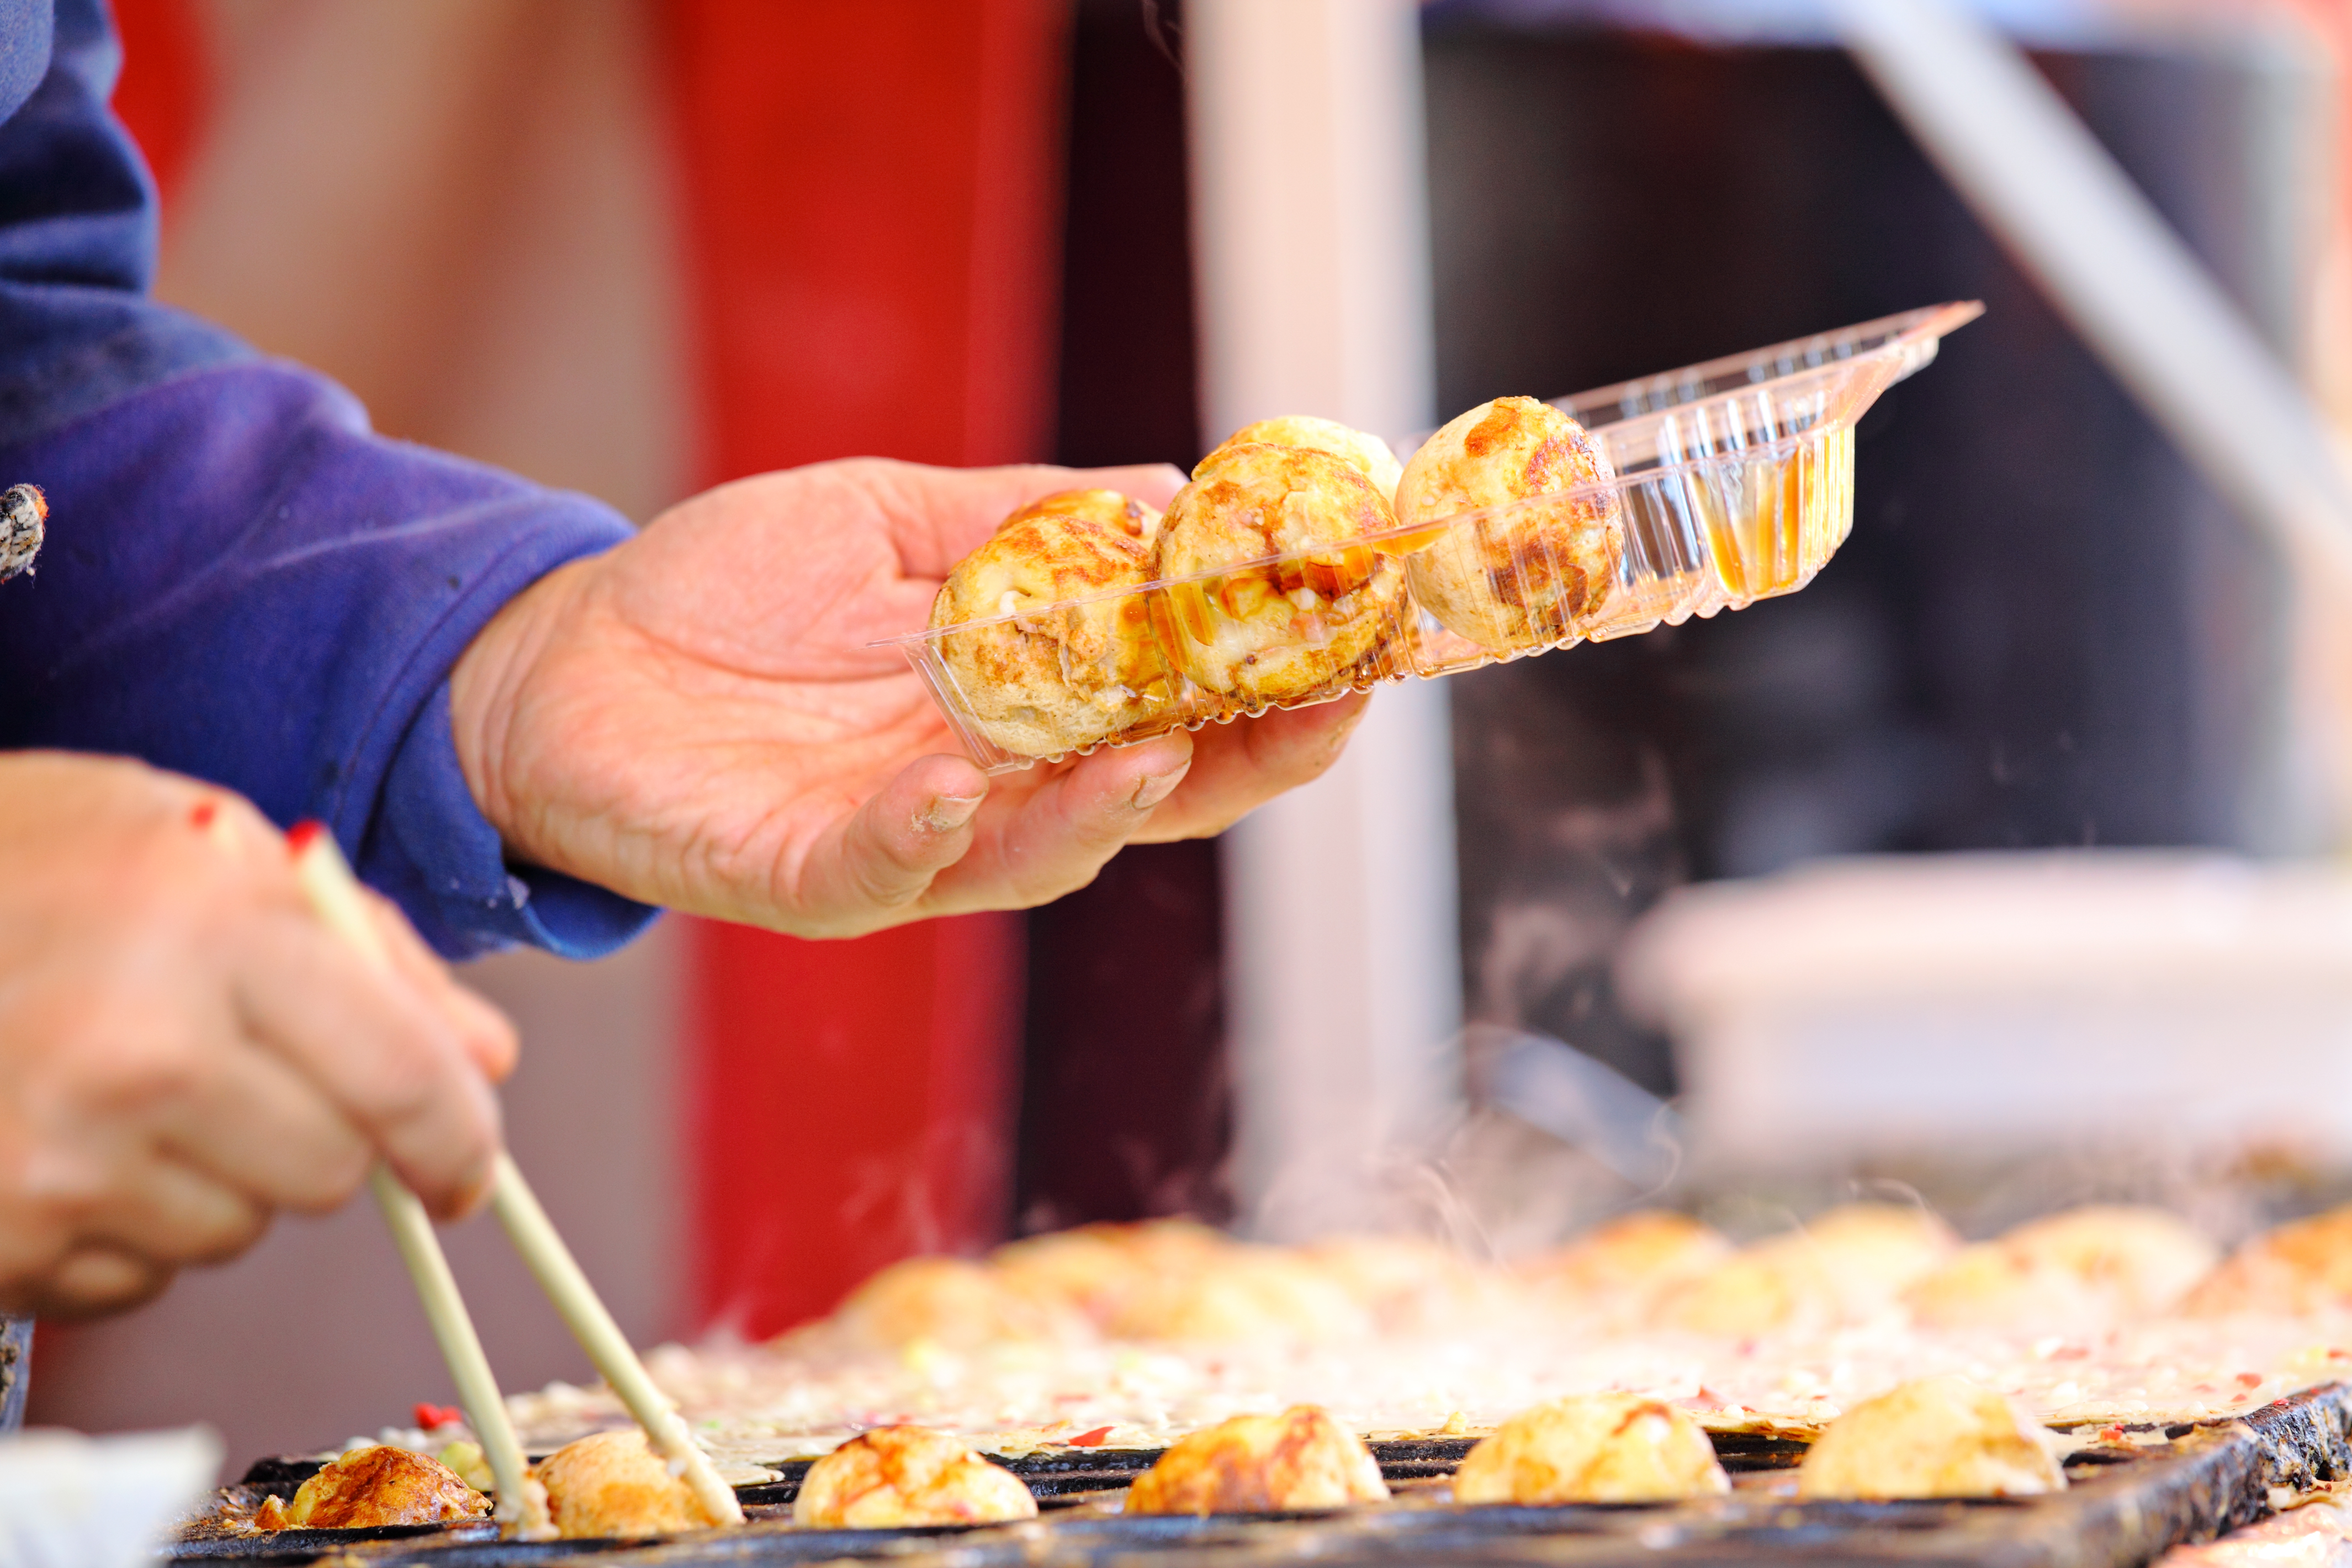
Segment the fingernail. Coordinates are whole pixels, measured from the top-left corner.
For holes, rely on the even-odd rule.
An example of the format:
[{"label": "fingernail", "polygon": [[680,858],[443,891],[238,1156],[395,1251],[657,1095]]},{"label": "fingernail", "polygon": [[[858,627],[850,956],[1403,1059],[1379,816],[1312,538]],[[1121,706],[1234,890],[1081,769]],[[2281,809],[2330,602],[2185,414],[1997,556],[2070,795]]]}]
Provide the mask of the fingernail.
[{"label": "fingernail", "polygon": [[970,822],[984,800],[984,795],[976,795],[969,796],[941,795],[933,797],[919,820],[924,826],[935,833],[948,833],[961,828]]},{"label": "fingernail", "polygon": [[1146,775],[1139,784],[1129,803],[1133,810],[1141,811],[1151,809],[1168,797],[1182,780],[1189,769],[1189,763],[1165,773]]}]

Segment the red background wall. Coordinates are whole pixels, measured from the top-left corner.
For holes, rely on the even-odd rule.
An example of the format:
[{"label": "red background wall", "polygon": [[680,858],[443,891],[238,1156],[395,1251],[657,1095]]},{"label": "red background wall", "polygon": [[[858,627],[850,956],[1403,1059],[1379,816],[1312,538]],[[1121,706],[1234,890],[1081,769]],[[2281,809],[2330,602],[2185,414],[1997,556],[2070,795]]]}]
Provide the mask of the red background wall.
[{"label": "red background wall", "polygon": [[[956,465],[1042,457],[1050,429],[1061,10],[1047,0],[679,0],[670,7],[671,50],[705,419],[705,474],[709,480],[858,452]],[[698,926],[693,950],[695,1299],[700,1318],[760,1335],[823,1311],[866,1272],[909,1251],[971,1248],[1001,1236],[1007,1220],[1020,999],[1018,916],[938,921],[849,942],[814,943],[711,923]]]}]

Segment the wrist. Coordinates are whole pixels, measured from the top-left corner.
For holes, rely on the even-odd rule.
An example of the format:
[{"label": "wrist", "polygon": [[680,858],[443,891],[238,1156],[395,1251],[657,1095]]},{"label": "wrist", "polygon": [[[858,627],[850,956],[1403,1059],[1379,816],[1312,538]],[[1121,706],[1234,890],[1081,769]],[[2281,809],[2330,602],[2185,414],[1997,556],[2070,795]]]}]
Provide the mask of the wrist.
[{"label": "wrist", "polygon": [[475,805],[509,849],[523,858],[533,858],[526,830],[527,815],[516,786],[514,762],[527,721],[525,694],[530,677],[570,616],[597,560],[592,557],[567,563],[542,576],[507,603],[474,637],[451,670],[449,680],[452,736],[460,769]]}]

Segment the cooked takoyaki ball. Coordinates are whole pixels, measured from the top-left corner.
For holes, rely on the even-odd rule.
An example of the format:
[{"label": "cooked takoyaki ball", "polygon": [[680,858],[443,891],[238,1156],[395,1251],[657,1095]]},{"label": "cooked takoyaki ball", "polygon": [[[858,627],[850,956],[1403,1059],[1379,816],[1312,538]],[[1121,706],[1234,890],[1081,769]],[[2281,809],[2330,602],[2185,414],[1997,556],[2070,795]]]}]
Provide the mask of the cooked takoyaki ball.
[{"label": "cooked takoyaki ball", "polygon": [[720,1522],[709,1516],[688,1482],[651,1448],[641,1428],[596,1433],[559,1448],[533,1468],[532,1476],[545,1488],[551,1520],[561,1537],[577,1539],[634,1538],[714,1527]]},{"label": "cooked takoyaki ball", "polygon": [[1812,1444],[1800,1468],[1797,1494],[1802,1499],[1865,1500],[2027,1496],[2064,1489],[2064,1473],[2032,1422],[2007,1397],[1961,1378],[1947,1376],[1907,1384],[1850,1408]]},{"label": "cooked takoyaki ball", "polygon": [[1480,1266],[1455,1248],[1433,1240],[1405,1236],[1346,1236],[1310,1243],[1299,1251],[1303,1260],[1355,1299],[1381,1331],[1410,1334],[1443,1331],[1508,1308],[1515,1299],[1511,1282],[1495,1269]]},{"label": "cooked takoyaki ball", "polygon": [[1064,1302],[1027,1289],[983,1264],[953,1257],[918,1257],[889,1265],[856,1288],[835,1311],[832,1324],[854,1342],[876,1348],[899,1349],[923,1341],[956,1349],[1011,1342],[1061,1342],[1088,1338],[1090,1331],[1084,1320]]},{"label": "cooked takoyaki ball", "polygon": [[1665,1321],[1697,1331],[1740,1336],[1776,1329],[1854,1321],[1888,1307],[1906,1287],[1932,1271],[1958,1248],[1958,1239],[1942,1220],[1906,1205],[1859,1203],[1838,1206],[1815,1216],[1802,1227],[1750,1245],[1708,1270],[1670,1288],[1660,1303]]},{"label": "cooked takoyaki ball", "polygon": [[1367,476],[1384,499],[1393,504],[1403,467],[1384,439],[1334,421],[1309,416],[1286,416],[1262,420],[1242,426],[1195,468],[1195,476],[1231,447],[1241,445],[1261,444],[1317,449],[1342,458]]},{"label": "cooked takoyaki ball", "polygon": [[1099,1326],[1112,1322],[1127,1300],[1154,1282],[1198,1274],[1234,1245],[1222,1234],[1192,1221],[1167,1219],[1122,1224],[1104,1223],[1036,1236],[1001,1246],[989,1255],[989,1265],[1005,1283],[1027,1297],[1066,1304]]},{"label": "cooked takoyaki ball", "polygon": [[2103,1326],[2116,1315],[2088,1283],[2069,1270],[2038,1265],[1994,1241],[1965,1246],[1936,1270],[1906,1289],[1902,1297],[1914,1322],[1934,1329],[2007,1329],[2072,1332]]},{"label": "cooked takoyaki ball", "polygon": [[[972,621],[988,622],[941,637],[940,654],[972,721],[992,741],[1020,756],[1051,756],[1093,744],[1158,716],[1173,698],[1171,670],[1160,650],[1144,599],[1118,590],[1139,586],[1150,578],[1160,513],[1116,491],[1091,489],[1053,495],[1013,512],[986,542],[956,564],[934,601],[929,625],[934,631]],[[1053,609],[1057,601],[1084,601]]]},{"label": "cooked takoyaki ball", "polygon": [[2038,1264],[2063,1268],[2116,1296],[2123,1309],[2138,1314],[2168,1308],[2218,1263],[2221,1255],[2211,1239],[2173,1213],[2155,1207],[2132,1205],[2084,1205],[2019,1226],[2000,1238],[2003,1247]]},{"label": "cooked takoyaki ball", "polygon": [[2166,1310],[2211,1269],[2219,1256],[2211,1242],[2177,1216],[2160,1209],[2119,1205],[2092,1205],[2063,1212],[2019,1226],[1998,1239],[1963,1248],[1937,1270],[1908,1287],[1904,1298],[1916,1321],[1935,1326],[2042,1329],[2095,1328]]},{"label": "cooked takoyaki ball", "polygon": [[1689,1413],[1657,1400],[1627,1394],[1598,1394],[1558,1399],[1512,1416],[1466,1455],[1454,1478],[1454,1496],[1458,1502],[1538,1505],[1669,1501],[1727,1493],[1730,1486],[1706,1434]]},{"label": "cooked takoyaki ball", "polygon": [[1445,425],[1406,462],[1395,500],[1398,520],[1408,526],[1434,525],[1459,513],[1508,508],[1485,519],[1443,530],[1434,542],[1407,557],[1412,587],[1421,605],[1454,633],[1496,652],[1540,648],[1579,633],[1612,591],[1622,552],[1619,502],[1609,492],[1549,500],[1535,500],[1614,478],[1604,447],[1566,414],[1528,397],[1504,397],[1475,408]]},{"label": "cooked takoyaki ball", "polygon": [[999,1522],[1036,1517],[1038,1510],[1034,1496],[1020,1479],[952,1436],[919,1426],[899,1426],[870,1430],[840,1446],[811,1465],[793,1504],[795,1523],[825,1528],[870,1529]]},{"label": "cooked takoyaki ball", "polygon": [[1837,1205],[1813,1216],[1801,1230],[1779,1240],[1785,1246],[1801,1248],[1818,1258],[1848,1305],[1865,1310],[1891,1302],[1903,1289],[1933,1269],[1958,1247],[1958,1237],[1944,1220],[1920,1207],[1905,1204],[1860,1202]]},{"label": "cooked takoyaki ball", "polygon": [[1124,1508],[1128,1513],[1192,1515],[1327,1510],[1385,1500],[1389,1494],[1377,1463],[1363,1440],[1318,1406],[1296,1405],[1280,1415],[1239,1415],[1177,1440],[1131,1487]]},{"label": "cooked takoyaki ball", "polygon": [[2181,1305],[2189,1315],[2207,1317],[2243,1313],[2302,1314],[2352,1307],[2352,1205],[2279,1226],[2246,1243],[2197,1285]]},{"label": "cooked takoyaki ball", "polygon": [[[1347,459],[1308,447],[1248,444],[1228,447],[1196,468],[1194,479],[1171,502],[1158,550],[1158,574],[1171,580],[1213,574],[1168,590],[1169,639],[1186,673],[1201,686],[1253,706],[1327,698],[1387,672],[1391,641],[1402,627],[1404,572],[1394,556],[1356,540],[1393,527],[1393,512],[1372,481]],[[1290,558],[1258,565],[1245,564],[1286,553]]]},{"label": "cooked takoyaki ball", "polygon": [[266,1500],[255,1521],[261,1529],[350,1529],[430,1523],[484,1517],[490,1512],[490,1500],[435,1458],[397,1447],[372,1446],[350,1449],[303,1481],[289,1503],[274,1507],[275,1498]]},{"label": "cooked takoyaki ball", "polygon": [[1622,1307],[1639,1310],[1663,1289],[1700,1273],[1726,1258],[1733,1249],[1717,1231],[1691,1216],[1671,1211],[1643,1209],[1609,1221],[1555,1251],[1525,1262],[1520,1270],[1530,1285],[1549,1296],[1602,1310]]},{"label": "cooked takoyaki ball", "polygon": [[1111,1332],[1120,1338],[1149,1341],[1298,1343],[1369,1335],[1373,1330],[1372,1315],[1346,1287],[1301,1255],[1282,1248],[1235,1245],[1199,1268],[1156,1274],[1128,1295],[1110,1322]]}]

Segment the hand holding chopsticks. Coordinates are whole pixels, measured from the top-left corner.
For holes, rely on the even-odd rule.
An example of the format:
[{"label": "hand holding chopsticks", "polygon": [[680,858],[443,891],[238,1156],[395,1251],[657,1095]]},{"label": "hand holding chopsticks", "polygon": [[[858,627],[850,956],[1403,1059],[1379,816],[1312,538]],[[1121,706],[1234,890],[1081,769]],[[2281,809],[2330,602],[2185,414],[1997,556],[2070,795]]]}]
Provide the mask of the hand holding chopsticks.
[{"label": "hand holding chopsticks", "polygon": [[[491,1205],[510,1240],[595,1367],[646,1431],[649,1444],[692,1489],[706,1513],[719,1523],[741,1523],[740,1505],[646,1370],[508,1155],[500,1152],[493,1169]],[[483,1448],[499,1493],[498,1516],[509,1531],[531,1539],[552,1533],[543,1489],[532,1479],[478,1337],[422,1204],[381,1165],[371,1181],[456,1384],[461,1405]],[[360,889],[330,835],[306,823],[290,838],[299,882],[319,919],[376,964],[390,962]]]}]

